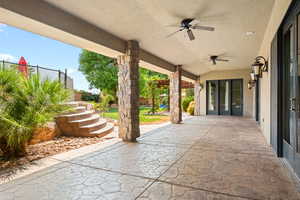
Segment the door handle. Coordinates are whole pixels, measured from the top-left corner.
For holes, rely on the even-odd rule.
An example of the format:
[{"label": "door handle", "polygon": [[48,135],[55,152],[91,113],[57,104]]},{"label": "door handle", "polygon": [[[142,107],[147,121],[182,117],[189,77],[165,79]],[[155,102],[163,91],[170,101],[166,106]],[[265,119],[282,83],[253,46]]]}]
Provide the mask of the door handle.
[{"label": "door handle", "polygon": [[292,98],[290,98],[290,109],[288,110],[292,111],[296,111],[296,98],[294,97]]}]

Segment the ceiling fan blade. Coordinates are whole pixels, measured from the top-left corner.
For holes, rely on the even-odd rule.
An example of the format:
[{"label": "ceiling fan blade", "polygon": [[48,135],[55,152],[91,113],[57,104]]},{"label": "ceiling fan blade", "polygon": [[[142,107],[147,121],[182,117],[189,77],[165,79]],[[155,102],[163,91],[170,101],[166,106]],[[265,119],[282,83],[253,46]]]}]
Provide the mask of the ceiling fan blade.
[{"label": "ceiling fan blade", "polygon": [[217,61],[228,62],[230,61],[226,59],[217,59]]},{"label": "ceiling fan blade", "polygon": [[212,60],[213,65],[216,65],[216,61],[217,60],[213,59]]},{"label": "ceiling fan blade", "polygon": [[180,29],[166,36],[166,38],[170,37],[183,30],[185,29]]},{"label": "ceiling fan blade", "polygon": [[190,28],[194,29],[203,30],[209,31],[213,31],[216,29],[213,27],[203,26],[197,25],[195,25]]},{"label": "ceiling fan blade", "polygon": [[171,25],[166,25],[166,27],[174,27],[181,28],[181,25],[177,24],[169,24]]},{"label": "ceiling fan blade", "polygon": [[192,31],[193,30],[188,29],[187,32],[188,36],[191,41],[195,39],[195,37]]}]

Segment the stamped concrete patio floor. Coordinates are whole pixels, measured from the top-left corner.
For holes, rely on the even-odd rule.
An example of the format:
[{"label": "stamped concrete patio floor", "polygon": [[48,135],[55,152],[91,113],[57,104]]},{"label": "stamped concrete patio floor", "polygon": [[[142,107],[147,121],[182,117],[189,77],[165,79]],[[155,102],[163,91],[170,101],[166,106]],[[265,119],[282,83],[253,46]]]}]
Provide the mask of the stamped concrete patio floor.
[{"label": "stamped concrete patio floor", "polygon": [[194,117],[186,120],[182,125],[169,125],[150,132],[142,136],[137,143],[121,143],[115,144],[103,150],[94,152],[68,161],[63,161],[56,165],[25,177],[14,180],[6,184],[0,185],[0,200],[13,199],[25,199],[32,200],[55,199],[59,200],[74,199],[151,199],[159,200],[172,199],[197,199],[201,200],[230,199],[238,200],[247,199],[280,199],[284,200],[291,199],[300,199],[296,187],[287,170],[266,143],[255,122],[249,119],[234,117],[224,117],[211,116],[207,117]]}]

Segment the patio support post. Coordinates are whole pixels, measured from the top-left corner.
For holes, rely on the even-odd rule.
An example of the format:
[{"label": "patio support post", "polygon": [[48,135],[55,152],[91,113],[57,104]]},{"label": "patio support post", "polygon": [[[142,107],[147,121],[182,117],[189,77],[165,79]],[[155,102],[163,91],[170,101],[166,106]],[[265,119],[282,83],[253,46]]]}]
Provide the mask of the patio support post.
[{"label": "patio support post", "polygon": [[194,103],[195,101],[194,114],[196,116],[200,116],[200,94],[201,90],[200,81],[200,77],[198,77],[196,81],[195,79],[194,86]]},{"label": "patio support post", "polygon": [[117,61],[119,69],[118,74],[118,100],[119,122],[118,120],[119,128],[119,137],[123,139],[123,141],[134,142],[140,136],[139,121],[139,59],[139,55],[140,51],[139,44],[137,41],[130,40],[132,41],[127,41],[126,51],[124,55],[118,56]]},{"label": "patio support post", "polygon": [[176,71],[171,74],[170,77],[170,119],[173,124],[177,124],[181,122],[182,120],[181,100],[181,78],[182,70],[181,66],[177,66],[176,69]]}]

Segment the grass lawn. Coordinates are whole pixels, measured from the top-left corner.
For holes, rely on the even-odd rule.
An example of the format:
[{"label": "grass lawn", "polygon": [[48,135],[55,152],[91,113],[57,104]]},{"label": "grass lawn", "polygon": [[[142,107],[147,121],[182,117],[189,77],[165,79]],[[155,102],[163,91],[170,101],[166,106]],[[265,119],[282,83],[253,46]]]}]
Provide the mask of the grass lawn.
[{"label": "grass lawn", "polygon": [[[154,115],[147,115],[151,108],[147,107],[140,106],[140,114],[139,116],[141,125],[142,124],[155,123],[159,123],[168,121],[169,120],[169,116],[165,115],[158,115],[160,114]],[[117,108],[112,108],[107,112],[105,112],[101,115],[106,118],[110,118],[116,120],[118,120],[118,116],[119,117]]]}]

